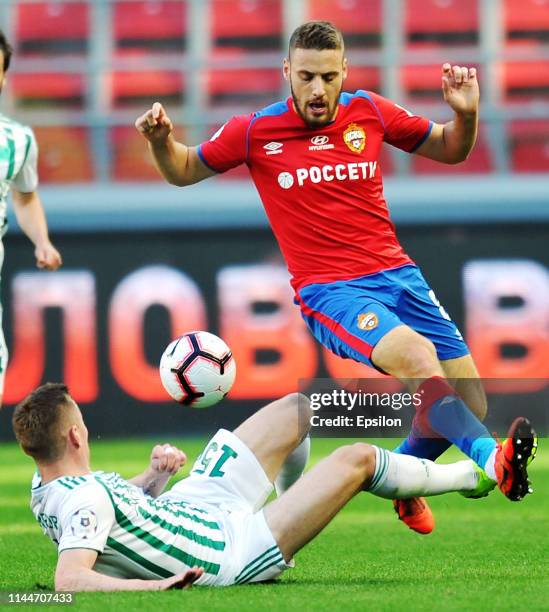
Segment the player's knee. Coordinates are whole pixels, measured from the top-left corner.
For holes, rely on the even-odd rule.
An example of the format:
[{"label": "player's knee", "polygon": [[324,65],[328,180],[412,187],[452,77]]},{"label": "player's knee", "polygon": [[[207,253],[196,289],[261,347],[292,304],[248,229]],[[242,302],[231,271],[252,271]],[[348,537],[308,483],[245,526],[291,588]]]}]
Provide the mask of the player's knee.
[{"label": "player's knee", "polygon": [[310,420],[313,413],[310,407],[310,400],[306,395],[297,392],[286,395],[279,400],[280,404],[279,408],[288,426],[292,428],[291,430],[296,432],[296,438],[301,441],[310,429]]},{"label": "player's knee", "polygon": [[358,475],[359,479],[364,480],[373,474],[375,469],[375,448],[368,444],[359,442],[354,444],[342,447],[334,453],[340,461],[344,462],[347,468]]},{"label": "player's knee", "polygon": [[441,373],[441,367],[436,352],[434,344],[426,338],[420,337],[417,342],[411,343],[403,349],[401,361],[401,377],[408,378],[427,378]]}]

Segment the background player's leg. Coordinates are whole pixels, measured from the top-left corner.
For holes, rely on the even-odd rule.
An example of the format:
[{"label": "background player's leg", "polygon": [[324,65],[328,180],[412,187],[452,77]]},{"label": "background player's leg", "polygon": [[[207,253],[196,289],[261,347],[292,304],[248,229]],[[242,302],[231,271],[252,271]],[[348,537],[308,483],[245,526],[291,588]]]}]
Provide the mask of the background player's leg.
[{"label": "background player's leg", "polygon": [[287,561],[301,548],[321,531],[345,504],[360,491],[370,490],[375,494],[386,498],[401,497],[406,498],[417,495],[434,495],[457,490],[473,490],[477,482],[477,474],[473,463],[469,461],[446,465],[438,465],[414,457],[399,455],[361,442],[338,449],[308,472],[285,493],[281,497],[267,505],[264,510],[265,518],[282,553]]},{"label": "background player's leg", "polygon": [[[241,424],[233,433],[245,443],[258,459],[270,481],[274,482],[290,455],[302,445],[306,446],[305,452],[298,453],[300,457],[292,457],[291,465],[288,470],[292,472],[294,480],[300,476],[308,459],[309,441],[304,442],[310,427],[310,418],[312,414],[307,397],[297,392],[286,396],[269,404],[254,414]],[[289,486],[287,481],[285,486]]]}]

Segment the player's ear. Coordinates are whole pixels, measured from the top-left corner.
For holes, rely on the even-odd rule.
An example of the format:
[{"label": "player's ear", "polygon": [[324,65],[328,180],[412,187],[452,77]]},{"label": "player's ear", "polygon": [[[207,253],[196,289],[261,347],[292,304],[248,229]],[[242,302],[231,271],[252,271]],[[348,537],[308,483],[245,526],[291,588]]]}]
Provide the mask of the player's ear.
[{"label": "player's ear", "polygon": [[70,445],[76,448],[80,448],[82,446],[83,440],[77,425],[75,424],[70,427],[67,435]]},{"label": "player's ear", "polygon": [[343,60],[343,79],[344,81],[347,77],[348,73],[348,62],[346,57],[344,57]]},{"label": "player's ear", "polygon": [[284,79],[289,82],[290,70],[290,63],[288,58],[283,59],[283,71]]}]

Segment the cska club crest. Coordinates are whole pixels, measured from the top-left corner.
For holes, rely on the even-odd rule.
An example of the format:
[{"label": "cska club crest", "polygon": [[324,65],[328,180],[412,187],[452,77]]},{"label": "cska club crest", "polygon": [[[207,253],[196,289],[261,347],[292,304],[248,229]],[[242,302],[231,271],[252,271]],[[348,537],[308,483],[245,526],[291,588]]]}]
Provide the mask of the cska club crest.
[{"label": "cska club crest", "polygon": [[366,136],[365,132],[363,128],[357,124],[351,123],[343,133],[343,138],[345,143],[351,151],[356,153],[360,153],[365,149]]},{"label": "cska club crest", "polygon": [[377,315],[373,312],[369,312],[367,313],[358,315],[357,322],[358,328],[365,331],[369,331],[375,329],[378,325],[379,321]]}]

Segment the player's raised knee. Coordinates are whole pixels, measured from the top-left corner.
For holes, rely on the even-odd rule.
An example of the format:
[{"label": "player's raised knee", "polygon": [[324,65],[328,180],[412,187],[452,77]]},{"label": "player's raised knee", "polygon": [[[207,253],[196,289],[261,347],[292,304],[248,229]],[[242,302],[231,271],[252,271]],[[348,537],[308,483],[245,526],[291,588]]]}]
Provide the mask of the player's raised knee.
[{"label": "player's raised knee", "polygon": [[312,411],[310,407],[310,401],[307,396],[298,392],[291,393],[284,396],[278,401],[280,405],[279,409],[286,411],[299,417],[309,417],[312,415]]},{"label": "player's raised knee", "polygon": [[301,393],[296,392],[287,395],[278,400],[279,405],[278,408],[286,421],[289,421],[291,425],[295,426],[296,433],[300,439],[305,435],[310,428],[310,420],[313,413],[310,407],[310,401],[308,397]]},{"label": "player's raised knee", "polygon": [[362,479],[364,480],[373,474],[375,467],[375,451],[374,447],[366,443],[359,442],[339,448],[333,454],[334,457],[345,463],[347,468],[359,474]]}]

